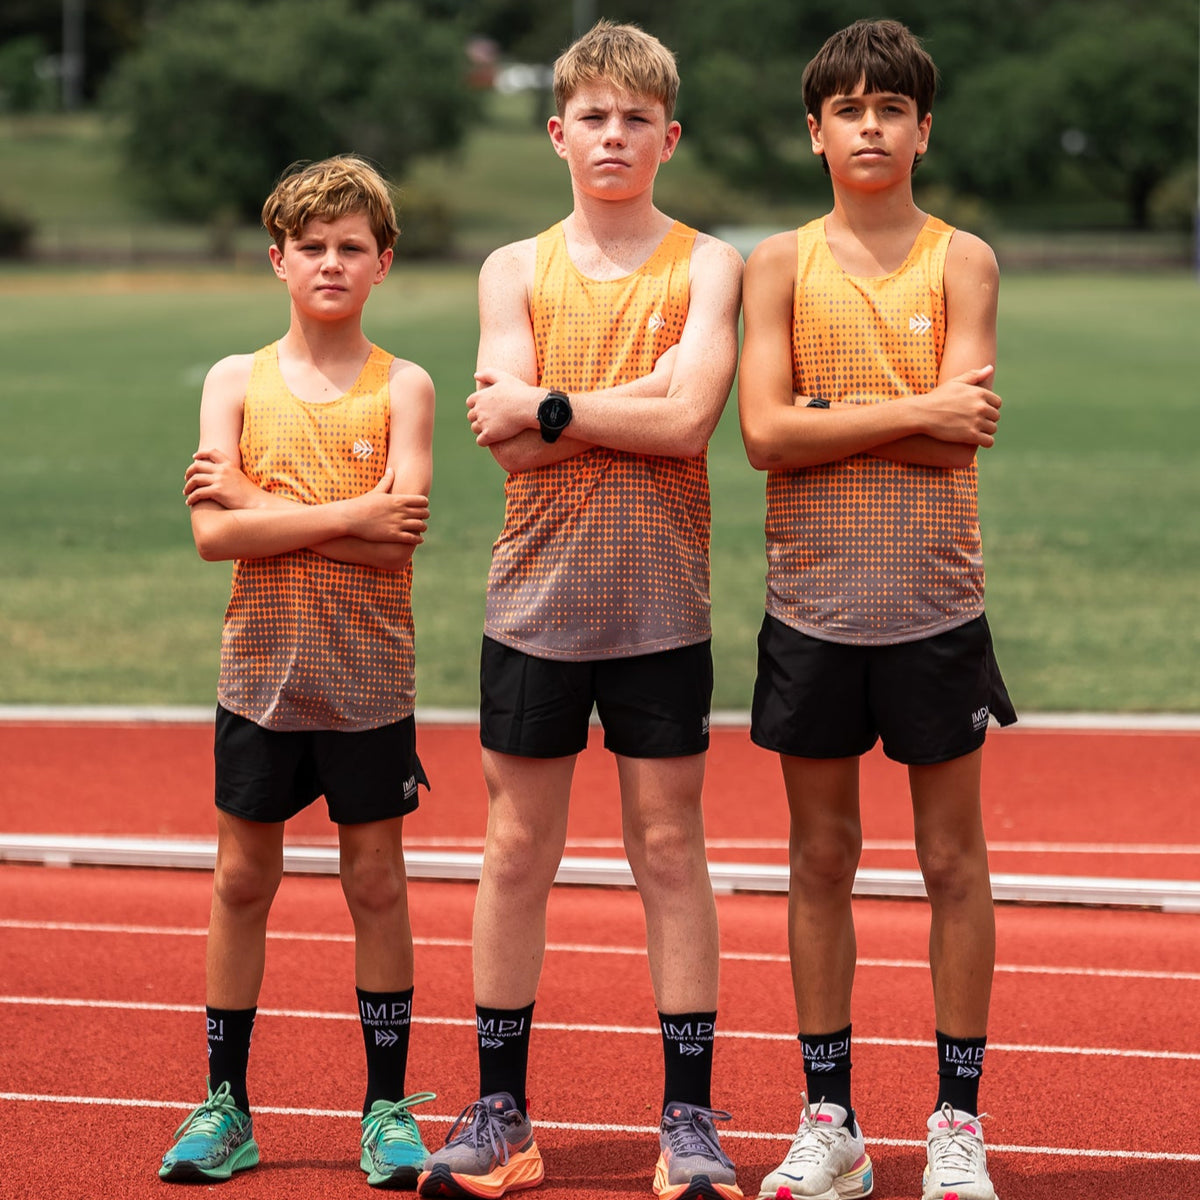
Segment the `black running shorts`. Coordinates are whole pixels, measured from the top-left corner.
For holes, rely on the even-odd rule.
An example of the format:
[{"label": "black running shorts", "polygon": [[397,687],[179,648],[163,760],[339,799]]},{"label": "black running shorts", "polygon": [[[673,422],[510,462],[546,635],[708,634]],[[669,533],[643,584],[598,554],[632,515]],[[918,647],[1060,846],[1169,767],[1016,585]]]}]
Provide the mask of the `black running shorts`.
[{"label": "black running shorts", "polygon": [[1003,726],[1017,719],[996,662],[986,618],[982,615],[957,628],[921,640],[882,646],[840,644],[813,638],[766,615],[758,639],[758,667],[752,707],[751,737],[756,744],[792,757],[838,758],[862,755],[881,737],[886,756],[907,765],[935,764],[968,754],[983,744],[990,716]]},{"label": "black running shorts", "polygon": [[414,717],[366,731],[272,731],[218,706],[215,731],[216,806],[246,820],[274,823],[287,820],[324,794],[331,820],[338,824],[361,824],[405,815],[418,807],[417,785],[430,786],[416,752]]},{"label": "black running shorts", "polygon": [[484,637],[481,658],[480,737],[484,747],[500,753],[529,758],[555,758],[577,754],[587,746],[589,720],[594,705],[604,730],[604,745],[610,752],[627,757],[651,759],[689,756],[707,751],[713,677],[710,642],[644,655],[584,661],[568,661],[537,658]]}]

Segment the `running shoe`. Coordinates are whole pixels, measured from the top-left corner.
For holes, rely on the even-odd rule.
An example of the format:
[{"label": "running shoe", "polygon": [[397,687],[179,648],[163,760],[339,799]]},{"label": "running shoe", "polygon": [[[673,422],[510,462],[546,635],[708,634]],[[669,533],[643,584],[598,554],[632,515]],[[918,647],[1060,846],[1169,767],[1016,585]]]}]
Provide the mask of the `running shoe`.
[{"label": "running shoe", "polygon": [[496,1093],[481,1098],[465,1108],[451,1127],[444,1146],[430,1155],[418,1180],[418,1194],[427,1197],[475,1197],[492,1200],[509,1192],[536,1186],[544,1179],[544,1166],[534,1138],[531,1122],[516,1106],[513,1097],[507,1093]]},{"label": "running shoe", "polygon": [[984,1141],[980,1123],[986,1115],[974,1116],[945,1104],[929,1118],[927,1125],[927,1152],[928,1160],[923,1179],[923,1200],[996,1200],[996,1193],[987,1171]]},{"label": "running shoe", "polygon": [[209,1085],[207,1100],[195,1109],[175,1132],[176,1142],[164,1155],[158,1174],[162,1179],[174,1182],[228,1181],[233,1172],[255,1166],[259,1161],[259,1149],[253,1137],[252,1118],[237,1108],[231,1096],[229,1083],[223,1082],[214,1094]]},{"label": "running shoe", "polygon": [[802,1093],[802,1114],[791,1146],[782,1163],[762,1181],[758,1197],[773,1200],[846,1200],[869,1195],[873,1187],[873,1173],[871,1161],[865,1150],[863,1136],[852,1113],[838,1105],[821,1100],[814,1111],[810,1107],[807,1095]]},{"label": "running shoe", "polygon": [[396,1102],[376,1100],[362,1123],[362,1130],[360,1167],[367,1175],[370,1187],[413,1189],[429,1155],[410,1110],[412,1106],[436,1099],[435,1093],[418,1092]]},{"label": "running shoe", "polygon": [[731,1113],[677,1102],[667,1104],[660,1126],[660,1155],[655,1168],[654,1191],[659,1200],[741,1200],[743,1194],[736,1184],[734,1165],[720,1147],[714,1120],[730,1120]]}]

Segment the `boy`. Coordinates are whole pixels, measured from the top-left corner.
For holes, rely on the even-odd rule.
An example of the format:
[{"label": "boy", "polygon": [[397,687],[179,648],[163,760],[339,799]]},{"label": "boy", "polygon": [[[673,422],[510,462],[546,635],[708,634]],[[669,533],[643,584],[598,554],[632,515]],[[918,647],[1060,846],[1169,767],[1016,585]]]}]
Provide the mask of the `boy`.
[{"label": "boy", "polygon": [[567,219],[537,237],[496,250],[481,270],[478,389],[466,402],[475,437],[507,471],[505,525],[492,555],[481,671],[481,740],[491,806],[474,921],[474,973],[481,1097],[465,1109],[418,1183],[423,1196],[496,1196],[541,1182],[544,1172],[528,1114],[525,1088],[531,1017],[544,951],[547,901],[564,848],[571,777],[595,703],[619,770],[626,848],[645,910],[650,968],[662,1033],[666,1071],[655,1192],[665,1200],[740,1197],[731,1163],[718,1144],[710,1093],[718,966],[717,917],[705,858],[701,802],[711,688],[706,447],[731,387],[736,361],[741,259],[732,248],[673,221],[653,206],[653,179],[677,145],[681,127],[671,119],[679,80],[670,50],[637,27],[601,22],[559,57],[554,74],[556,113],[547,124],[552,144],[570,171],[575,206]]},{"label": "boy", "polygon": [[417,784],[426,782],[415,748],[411,556],[426,526],[435,391],[424,369],[372,346],[361,329],[361,313],[372,288],[387,276],[398,230],[388,186],[370,165],[351,155],[296,168],[277,185],[263,208],[273,269],[289,290],[292,317],[284,337],[254,354],[226,357],[209,372],[202,395],[199,448],[184,478],[195,542],[203,559],[235,559],[232,592],[223,632],[215,743],[218,840],[207,954],[208,1097],[181,1126],[158,1174],[171,1181],[218,1181],[259,1162],[246,1087],[247,1057],[264,967],[267,916],[281,878],[284,822],[323,793],[339,833],[341,881],[355,928],[356,989],[368,1064],[360,1164],[373,1187],[412,1187],[426,1153],[409,1107],[433,1096],[404,1093],[414,966],[402,846],[403,815],[417,808]]},{"label": "boy", "polygon": [[871,1192],[872,1171],[851,1101],[851,988],[856,957],[850,895],[861,848],[858,760],[881,735],[886,755],[908,765],[918,855],[931,905],[931,957],[939,1060],[939,1090],[928,1130],[924,1199],[994,1200],[976,1113],[996,940],[980,802],[980,761],[989,713],[1005,725],[1016,719],[995,663],[983,608],[983,575],[976,507],[976,450],[993,445],[1001,402],[993,392],[998,270],[986,244],[916,209],[911,174],[928,144],[936,70],[915,36],[893,21],[860,21],[832,37],[805,70],[802,86],[812,146],[831,177],[835,205],[827,216],[756,247],[747,266],[744,345],[739,387],[742,432],[752,466],[767,471],[767,599],[752,712],[752,739],[780,754],[791,819],[789,941],[806,1081],[799,1128],[787,1157],[762,1183],[762,1196],[857,1197]]}]

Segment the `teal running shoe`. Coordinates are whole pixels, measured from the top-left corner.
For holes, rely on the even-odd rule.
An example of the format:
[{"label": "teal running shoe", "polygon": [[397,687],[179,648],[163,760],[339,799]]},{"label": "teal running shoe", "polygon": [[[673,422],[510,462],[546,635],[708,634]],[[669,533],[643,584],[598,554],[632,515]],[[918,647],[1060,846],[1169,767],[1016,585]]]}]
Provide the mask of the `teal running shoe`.
[{"label": "teal running shoe", "polygon": [[368,1185],[380,1188],[407,1189],[415,1188],[419,1174],[423,1168],[428,1154],[410,1110],[412,1106],[434,1100],[436,1095],[430,1092],[418,1092],[396,1102],[376,1100],[362,1123],[362,1152],[359,1167],[368,1174]]},{"label": "teal running shoe", "polygon": [[223,1082],[214,1094],[208,1087],[208,1099],[195,1109],[175,1132],[176,1142],[164,1155],[158,1174],[160,1178],[173,1182],[227,1181],[235,1171],[253,1167],[259,1163],[259,1148],[254,1140],[251,1117],[237,1108],[231,1097],[229,1083]]}]

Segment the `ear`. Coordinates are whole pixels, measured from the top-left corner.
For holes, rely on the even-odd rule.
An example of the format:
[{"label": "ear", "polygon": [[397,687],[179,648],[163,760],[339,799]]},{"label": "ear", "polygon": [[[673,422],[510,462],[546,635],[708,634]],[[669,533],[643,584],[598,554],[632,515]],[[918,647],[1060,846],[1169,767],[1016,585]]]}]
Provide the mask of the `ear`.
[{"label": "ear", "polygon": [[823,143],[821,133],[821,127],[818,119],[810,113],[806,117],[810,138],[813,155],[820,156],[824,154]]},{"label": "ear", "polygon": [[268,253],[274,271],[279,279],[286,281],[286,269],[284,257],[278,246],[272,243],[269,248]]},{"label": "ear", "polygon": [[665,163],[672,157],[677,147],[681,134],[681,126],[679,122],[673,120],[666,126],[663,149],[660,158],[660,163]]},{"label": "ear", "polygon": [[918,124],[918,140],[916,151],[919,155],[925,154],[928,149],[932,118],[932,113],[927,113]]},{"label": "ear", "polygon": [[394,259],[394,251],[391,247],[381,253],[378,261],[376,275],[374,279],[375,284],[382,283],[389,271]]},{"label": "ear", "polygon": [[547,130],[554,149],[559,157],[565,159],[568,155],[564,135],[564,123],[561,117],[556,114],[549,118],[547,125]]}]

